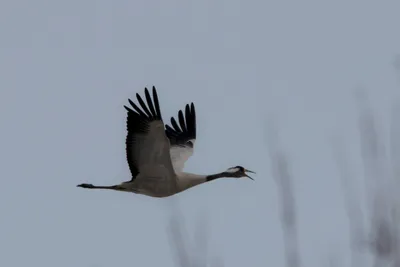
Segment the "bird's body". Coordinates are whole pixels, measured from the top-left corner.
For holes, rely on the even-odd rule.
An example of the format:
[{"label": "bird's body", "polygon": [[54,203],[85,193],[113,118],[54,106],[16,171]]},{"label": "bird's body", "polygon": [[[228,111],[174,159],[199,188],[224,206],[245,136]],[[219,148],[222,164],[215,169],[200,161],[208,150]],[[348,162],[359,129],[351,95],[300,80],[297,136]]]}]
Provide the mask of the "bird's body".
[{"label": "bird's body", "polygon": [[124,106],[128,112],[127,123],[126,154],[128,163],[132,176],[131,180],[118,185],[108,186],[95,186],[91,184],[81,184],[77,187],[92,189],[108,189],[120,191],[137,193],[153,197],[167,197],[178,193],[200,184],[222,177],[249,177],[245,172],[252,172],[240,166],[233,167],[224,172],[212,175],[199,175],[183,172],[184,164],[193,153],[194,144],[196,139],[196,117],[194,104],[186,105],[184,114],[181,110],[178,113],[179,125],[172,116],[171,123],[172,127],[168,125],[164,125],[161,114],[156,90],[153,86],[153,100],[146,87],[145,89],[146,105],[140,95],[136,94],[141,109],[129,99],[129,102],[134,110],[128,107]]}]

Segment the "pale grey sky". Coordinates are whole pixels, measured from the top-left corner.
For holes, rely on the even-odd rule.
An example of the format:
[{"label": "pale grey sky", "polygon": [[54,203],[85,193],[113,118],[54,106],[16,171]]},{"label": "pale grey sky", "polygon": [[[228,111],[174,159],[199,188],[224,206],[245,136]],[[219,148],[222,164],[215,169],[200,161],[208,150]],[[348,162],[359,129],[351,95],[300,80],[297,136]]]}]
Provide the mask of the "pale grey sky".
[{"label": "pale grey sky", "polygon": [[281,140],[292,160],[299,214],[300,242],[305,266],[320,266],[330,252],[346,255],[347,225],[339,179],[327,140],[335,133],[345,136],[347,147],[357,157],[356,115],[351,91],[360,86],[368,90],[373,105],[384,116],[398,90],[392,65],[393,57],[400,52],[399,24],[400,1],[343,0],[327,1],[246,1],[242,0],[168,1],[50,1],[3,1],[0,5],[0,100],[1,147],[0,237],[0,266],[86,267],[93,266],[174,266],[166,232],[168,220],[168,200],[115,192],[87,191],[74,187],[80,182],[112,184],[130,179],[125,157],[126,113],[123,106],[146,86],[157,86],[164,119],[174,115],[187,103],[193,101],[196,105],[198,120],[198,138],[194,156],[188,161],[186,171],[198,173],[213,173],[239,164],[257,172],[256,180],[222,180],[198,187],[176,196],[187,219],[189,229],[193,229],[199,212],[206,214],[212,237],[211,248],[224,259],[226,266],[283,266],[282,240],[276,185],[271,177],[264,137],[264,123],[269,113],[274,113],[281,132]]}]

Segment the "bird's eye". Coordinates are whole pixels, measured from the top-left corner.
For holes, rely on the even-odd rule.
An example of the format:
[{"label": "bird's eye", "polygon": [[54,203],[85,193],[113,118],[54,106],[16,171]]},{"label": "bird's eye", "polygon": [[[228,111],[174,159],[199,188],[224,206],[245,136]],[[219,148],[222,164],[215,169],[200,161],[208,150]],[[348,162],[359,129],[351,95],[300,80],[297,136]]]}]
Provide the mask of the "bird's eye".
[{"label": "bird's eye", "polygon": [[191,147],[193,147],[193,142],[192,141],[188,141],[186,144]]}]

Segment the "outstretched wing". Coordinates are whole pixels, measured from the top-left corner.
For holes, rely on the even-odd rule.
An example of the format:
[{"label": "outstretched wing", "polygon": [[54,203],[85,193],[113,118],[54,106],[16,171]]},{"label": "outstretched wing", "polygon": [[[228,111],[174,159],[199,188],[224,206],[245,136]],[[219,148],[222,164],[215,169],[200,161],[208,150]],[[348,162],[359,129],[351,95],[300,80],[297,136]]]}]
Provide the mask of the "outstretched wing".
[{"label": "outstretched wing", "polygon": [[[128,112],[127,121],[126,153],[127,159],[132,176],[132,180],[138,179],[142,180],[152,180],[150,181],[142,181],[145,183],[150,183],[156,187],[155,190],[161,189],[160,186],[165,186],[166,182],[175,178],[175,176],[169,151],[170,149],[169,141],[166,135],[162,118],[156,90],[153,85],[153,101],[146,87],[145,94],[147,106],[139,94],[136,94],[137,99],[142,109],[141,109],[129,99],[129,102],[134,110],[128,107],[124,106]],[[171,185],[175,183],[170,183]]]},{"label": "outstretched wing", "polygon": [[195,108],[192,102],[191,105],[187,104],[185,108],[185,116],[182,110],[178,111],[179,126],[174,117],[171,117],[171,123],[172,127],[166,124],[166,134],[170,141],[170,152],[174,169],[176,173],[182,172],[185,163],[189,157],[193,155],[194,144],[196,139],[196,119]]}]

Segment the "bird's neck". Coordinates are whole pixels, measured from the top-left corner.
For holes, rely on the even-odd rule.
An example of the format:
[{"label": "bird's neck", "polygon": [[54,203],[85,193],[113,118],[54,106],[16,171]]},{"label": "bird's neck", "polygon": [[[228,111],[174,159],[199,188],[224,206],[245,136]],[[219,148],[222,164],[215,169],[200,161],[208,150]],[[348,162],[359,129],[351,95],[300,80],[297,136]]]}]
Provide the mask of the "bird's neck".
[{"label": "bird's neck", "polygon": [[209,175],[200,175],[182,172],[182,173],[177,174],[179,182],[179,186],[182,191],[197,185],[207,182],[212,181],[216,179],[226,177],[230,177],[230,173],[225,172]]},{"label": "bird's neck", "polygon": [[214,174],[206,176],[206,181],[209,182],[207,181],[212,181],[219,178],[230,177],[230,173],[226,172],[222,172],[220,173]]}]

